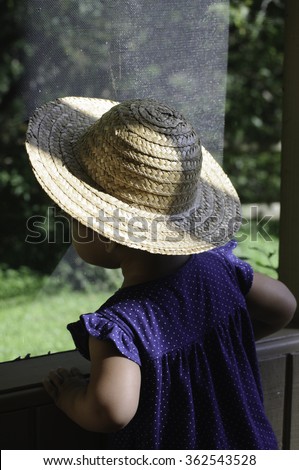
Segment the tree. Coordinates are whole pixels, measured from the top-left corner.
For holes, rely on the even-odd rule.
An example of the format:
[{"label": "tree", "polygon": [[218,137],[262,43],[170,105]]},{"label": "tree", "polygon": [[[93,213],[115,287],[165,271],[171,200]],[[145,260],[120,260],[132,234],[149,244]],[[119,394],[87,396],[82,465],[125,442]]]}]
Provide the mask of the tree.
[{"label": "tree", "polygon": [[231,0],[227,97],[225,147],[224,167],[232,178],[239,192],[243,202],[271,202],[279,200],[280,174],[280,152],[282,93],[283,54],[284,2],[280,0]]}]

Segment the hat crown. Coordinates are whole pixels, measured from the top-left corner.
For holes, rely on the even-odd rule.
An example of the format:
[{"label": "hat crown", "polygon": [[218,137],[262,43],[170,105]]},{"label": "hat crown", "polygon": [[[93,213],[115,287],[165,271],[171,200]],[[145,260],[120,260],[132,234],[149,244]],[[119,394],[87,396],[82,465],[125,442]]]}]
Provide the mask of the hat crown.
[{"label": "hat crown", "polygon": [[197,136],[193,128],[180,113],[168,106],[152,100],[131,100],[119,104],[113,107],[89,128],[79,140],[76,147],[76,154],[90,178],[107,193],[125,202],[144,210],[157,212],[163,214],[177,214],[189,209],[193,205],[196,195],[202,160],[201,147]]},{"label": "hat crown", "polygon": [[128,101],[121,104],[97,98],[65,97],[50,102],[38,108],[30,120],[27,133],[26,146],[35,175],[42,186],[51,198],[71,216],[93,230],[121,244],[155,253],[172,254],[182,254],[199,253],[223,244],[231,238],[240,226],[240,202],[232,184],[221,168],[207,150],[201,147],[195,132],[182,116],[171,108],[151,100]]}]

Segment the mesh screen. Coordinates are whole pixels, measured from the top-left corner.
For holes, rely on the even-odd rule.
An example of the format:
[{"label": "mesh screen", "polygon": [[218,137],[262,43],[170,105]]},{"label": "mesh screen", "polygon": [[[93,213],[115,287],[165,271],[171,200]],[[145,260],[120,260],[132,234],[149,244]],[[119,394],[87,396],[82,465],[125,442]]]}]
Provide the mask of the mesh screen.
[{"label": "mesh screen", "polygon": [[107,98],[119,101],[126,99],[150,97],[164,101],[175,106],[191,121],[201,137],[204,144],[219,161],[222,155],[227,54],[228,16],[229,0],[113,0],[29,0],[27,7],[27,38],[31,52],[26,67],[28,73],[25,85],[25,91],[28,114],[37,106],[48,100],[62,96],[89,96]]},{"label": "mesh screen", "polygon": [[[192,122],[206,148],[221,162],[223,143],[229,5],[227,0],[27,0],[24,22],[26,45],[25,77],[21,92],[21,99],[25,104],[25,114],[29,117],[37,106],[57,97],[70,96],[100,97],[120,101],[126,99],[149,97],[164,101],[174,106]],[[72,344],[64,325],[68,322],[77,320],[78,314],[100,305],[99,292],[112,291],[121,278],[87,265],[75,253],[71,246],[66,252],[45,285],[35,299],[42,307],[32,309],[30,303],[22,310],[23,329],[18,320],[18,337],[21,330],[23,347],[9,353],[11,358],[29,353],[41,354],[72,348]],[[86,288],[96,299],[84,295],[84,306],[80,307],[78,298],[60,291],[68,283],[76,292]],[[68,231],[63,232],[63,240],[69,239]],[[44,246],[37,243],[36,250],[42,250]],[[39,324],[43,325],[41,334]],[[60,329],[65,336],[60,336]]]}]

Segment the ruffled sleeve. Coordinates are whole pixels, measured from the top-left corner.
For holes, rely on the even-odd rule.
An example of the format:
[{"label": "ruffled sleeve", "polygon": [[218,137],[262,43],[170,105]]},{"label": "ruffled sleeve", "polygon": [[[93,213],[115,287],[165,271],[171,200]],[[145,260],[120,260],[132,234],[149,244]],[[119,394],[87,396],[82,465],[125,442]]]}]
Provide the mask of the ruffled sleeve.
[{"label": "ruffled sleeve", "polygon": [[90,335],[100,340],[111,340],[123,356],[141,365],[139,353],[134,343],[132,335],[127,325],[123,324],[119,324],[100,313],[96,312],[81,315],[79,321],[67,325],[67,328],[70,332],[73,338],[75,344],[80,353],[87,359],[90,360],[88,341]]},{"label": "ruffled sleeve", "polygon": [[237,246],[237,242],[233,240],[228,243],[220,249],[221,254],[225,257],[230,264],[232,266],[238,281],[241,291],[243,295],[247,295],[252,285],[253,279],[253,270],[250,264],[239,258],[232,252]]}]

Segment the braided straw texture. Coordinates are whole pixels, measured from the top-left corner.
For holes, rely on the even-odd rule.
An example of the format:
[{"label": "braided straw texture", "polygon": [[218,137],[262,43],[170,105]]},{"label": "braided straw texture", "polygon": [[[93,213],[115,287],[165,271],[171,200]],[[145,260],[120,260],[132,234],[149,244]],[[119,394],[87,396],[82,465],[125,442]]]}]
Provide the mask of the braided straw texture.
[{"label": "braided straw texture", "polygon": [[27,135],[26,146],[34,172],[40,184],[52,199],[67,213],[95,231],[121,244],[155,253],[176,254],[188,254],[201,252],[223,244],[234,236],[240,225],[240,205],[238,197],[230,181],[216,161],[201,145],[195,132],[182,115],[166,105],[150,100],[132,100],[119,104],[113,101],[91,98],[67,97],[48,103],[36,110],[29,123]]}]

